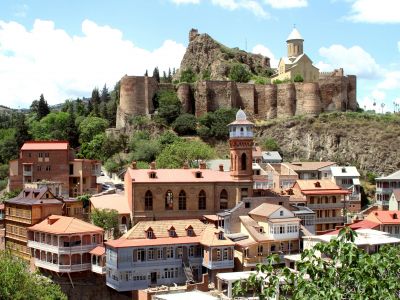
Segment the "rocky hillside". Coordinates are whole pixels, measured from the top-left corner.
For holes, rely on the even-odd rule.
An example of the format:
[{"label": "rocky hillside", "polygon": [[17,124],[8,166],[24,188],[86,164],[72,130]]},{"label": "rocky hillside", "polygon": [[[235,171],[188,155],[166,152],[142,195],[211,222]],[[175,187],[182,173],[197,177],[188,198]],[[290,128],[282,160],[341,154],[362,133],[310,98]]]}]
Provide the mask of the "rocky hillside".
[{"label": "rocky hillside", "polygon": [[221,44],[205,33],[203,34],[198,34],[197,30],[192,29],[189,34],[189,44],[182,60],[180,68],[175,77],[177,80],[180,76],[180,72],[190,69],[201,79],[222,80],[226,80],[231,66],[236,63],[241,63],[254,75],[260,75],[265,76],[270,69],[270,63],[269,58],[259,55],[248,53],[237,48],[230,48]]},{"label": "rocky hillside", "polygon": [[333,113],[329,114],[322,114],[318,117],[314,118],[295,117],[290,119],[269,121],[258,124],[256,134],[260,141],[268,137],[276,140],[284,156],[285,161],[302,160],[317,160],[334,161],[343,165],[349,164],[357,166],[362,173],[369,171],[378,174],[388,174],[400,169],[400,115],[378,115],[362,113]]}]

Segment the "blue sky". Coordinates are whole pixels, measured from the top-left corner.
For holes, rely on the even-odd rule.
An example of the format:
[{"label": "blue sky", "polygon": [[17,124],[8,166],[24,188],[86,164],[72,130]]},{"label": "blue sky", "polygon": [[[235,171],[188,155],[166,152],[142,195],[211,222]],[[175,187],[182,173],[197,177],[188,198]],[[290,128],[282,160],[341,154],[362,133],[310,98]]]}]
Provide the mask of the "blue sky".
[{"label": "blue sky", "polygon": [[63,102],[67,98],[89,96],[93,87],[107,85],[111,87],[125,74],[142,76],[147,68],[151,73],[156,65],[161,69],[178,68],[188,42],[189,28],[197,28],[201,34],[205,32],[229,47],[237,47],[269,56],[274,65],[286,52],[286,38],[295,24],[305,40],[305,52],[323,72],[342,66],[346,74],[358,75],[358,100],[361,107],[372,108],[374,100],[381,111],[381,103],[385,104],[384,111],[393,111],[393,101],[400,101],[400,0],[392,0],[193,0],[103,1],[22,1],[0,0],[0,81],[3,88],[0,97],[0,104],[12,107],[26,107],[42,93],[50,104]]}]

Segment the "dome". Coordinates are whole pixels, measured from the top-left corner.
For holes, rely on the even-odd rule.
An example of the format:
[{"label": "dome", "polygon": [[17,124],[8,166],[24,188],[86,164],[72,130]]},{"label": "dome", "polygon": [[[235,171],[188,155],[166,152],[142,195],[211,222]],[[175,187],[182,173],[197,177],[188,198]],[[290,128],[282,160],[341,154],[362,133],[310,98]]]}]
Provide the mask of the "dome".
[{"label": "dome", "polygon": [[294,40],[304,40],[299,32],[296,28],[293,28],[293,29],[289,36],[288,35],[287,41]]},{"label": "dome", "polygon": [[237,113],[236,114],[236,121],[246,121],[247,119],[247,117],[245,113],[242,109],[239,109]]}]

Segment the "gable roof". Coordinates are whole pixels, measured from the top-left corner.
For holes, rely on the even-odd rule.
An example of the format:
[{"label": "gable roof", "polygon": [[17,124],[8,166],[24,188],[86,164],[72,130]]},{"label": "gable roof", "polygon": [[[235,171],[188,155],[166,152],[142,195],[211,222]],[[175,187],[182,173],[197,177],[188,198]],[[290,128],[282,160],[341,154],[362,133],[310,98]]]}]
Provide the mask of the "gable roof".
[{"label": "gable roof", "polygon": [[378,210],[380,211],[375,211],[370,213],[366,218],[366,220],[369,220],[376,223],[384,225],[395,224],[400,224],[400,212],[399,210],[393,211],[386,211]]},{"label": "gable roof", "polygon": [[332,166],[330,167],[333,178],[334,177],[360,177],[360,175],[356,167],[352,166]]},{"label": "gable roof", "polygon": [[259,230],[261,227],[256,221],[249,216],[239,216],[240,221],[249,233],[252,238],[257,242],[262,241],[268,241],[273,239],[265,232],[260,232]]},{"label": "gable roof", "polygon": [[377,180],[382,180],[387,179],[400,180],[400,170],[398,171],[397,171],[387,176],[382,176],[375,179]]},{"label": "gable roof", "polygon": [[268,217],[276,211],[284,207],[274,204],[263,203],[255,208],[249,212],[249,215],[253,215],[265,217]]},{"label": "gable roof", "polygon": [[331,180],[325,179],[322,179],[318,180],[296,180],[294,187],[298,187],[303,195],[311,195],[316,194],[314,195],[323,194],[347,194],[351,193],[350,191],[343,189],[338,186],[333,182]]},{"label": "gable roof", "polygon": [[[54,204],[58,204],[62,205],[63,204],[62,200],[59,199],[54,196],[51,192],[48,187],[42,187],[38,189],[30,188],[24,188],[19,195],[6,201],[6,203],[12,204],[25,205],[31,206],[32,205]],[[47,194],[51,194],[49,198],[43,197]]]},{"label": "gable roof", "polygon": [[264,151],[263,150],[262,155],[263,160],[280,160],[281,162],[282,158],[278,151]]},{"label": "gable roof", "polygon": [[21,150],[68,150],[69,148],[69,143],[66,141],[26,141],[21,148]]},{"label": "gable roof", "polygon": [[80,233],[95,232],[102,233],[105,231],[99,227],[76,218],[56,215],[51,215],[45,219],[41,222],[28,228],[29,230],[49,233],[56,234],[75,234]]},{"label": "gable roof", "polygon": [[392,195],[393,195],[396,201],[400,202],[400,189],[393,189],[392,191]]},{"label": "gable roof", "polygon": [[293,170],[298,171],[316,171],[322,168],[329,167],[327,166],[332,166],[336,164],[335,162],[293,162],[289,163],[284,163]]}]

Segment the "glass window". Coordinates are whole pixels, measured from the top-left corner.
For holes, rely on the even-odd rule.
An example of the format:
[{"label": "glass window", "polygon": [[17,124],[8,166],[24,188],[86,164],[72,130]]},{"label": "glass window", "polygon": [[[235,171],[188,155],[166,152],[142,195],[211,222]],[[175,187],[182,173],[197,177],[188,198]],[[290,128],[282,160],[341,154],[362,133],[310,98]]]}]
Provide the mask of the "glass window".
[{"label": "glass window", "polygon": [[149,189],[147,192],[146,190],[145,197],[145,210],[153,210],[153,196],[151,191]]},{"label": "glass window", "polygon": [[201,210],[205,210],[206,208],[206,194],[204,190],[201,190],[198,197],[198,209]]},{"label": "glass window", "polygon": [[179,201],[178,206],[179,204],[179,210],[186,210],[186,195],[185,191],[181,190],[179,194]]}]

